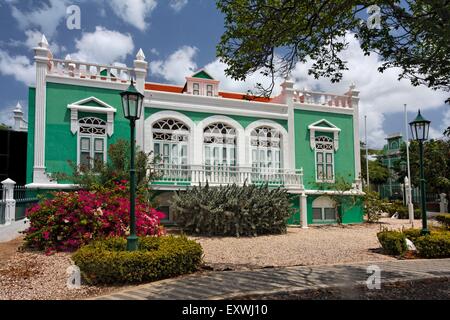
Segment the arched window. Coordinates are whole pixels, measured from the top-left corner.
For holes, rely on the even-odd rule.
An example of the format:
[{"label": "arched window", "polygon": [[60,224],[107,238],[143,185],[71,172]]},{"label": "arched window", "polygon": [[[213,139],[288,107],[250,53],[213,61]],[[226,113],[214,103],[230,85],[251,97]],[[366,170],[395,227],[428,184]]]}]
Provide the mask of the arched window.
[{"label": "arched window", "polygon": [[313,221],[317,222],[324,221],[335,221],[336,219],[336,215],[335,202],[330,198],[326,196],[320,196],[314,200],[312,204],[313,214]]},{"label": "arched window", "polygon": [[252,167],[260,170],[263,169],[277,169],[281,168],[281,135],[279,131],[271,127],[267,126],[262,126],[252,130],[250,137],[250,141],[252,161]]},{"label": "arched window", "polygon": [[78,135],[79,142],[78,144],[79,148],[78,153],[78,162],[80,166],[93,168],[98,163],[101,161],[106,161],[106,144],[107,122],[101,119],[94,117],[85,117],[78,121],[79,126]]},{"label": "arched window", "polygon": [[168,165],[186,165],[188,157],[188,148],[189,128],[182,122],[178,120],[170,118],[162,119],[154,123],[152,127],[153,143],[153,148],[155,156],[159,156],[163,164]]},{"label": "arched window", "polygon": [[316,180],[319,182],[330,182],[334,181],[334,146],[333,139],[329,137],[325,136],[317,136],[315,139],[315,148],[316,170]]},{"label": "arched window", "polygon": [[236,166],[236,129],[226,124],[219,122],[208,125],[204,130],[204,149],[205,165],[222,166]]}]

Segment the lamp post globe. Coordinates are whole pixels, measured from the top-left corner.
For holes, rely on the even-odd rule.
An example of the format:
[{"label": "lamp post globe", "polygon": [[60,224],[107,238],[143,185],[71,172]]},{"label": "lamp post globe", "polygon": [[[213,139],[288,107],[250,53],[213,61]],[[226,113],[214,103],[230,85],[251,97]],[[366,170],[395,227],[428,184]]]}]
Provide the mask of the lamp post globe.
[{"label": "lamp post globe", "polygon": [[120,93],[124,117],[130,121],[130,187],[130,234],[127,238],[127,251],[133,251],[137,250],[138,242],[138,238],[136,234],[135,202],[136,195],[135,168],[135,122],[141,117],[144,95],[137,91],[132,80],[131,79],[131,84],[126,91]]},{"label": "lamp post globe", "polygon": [[417,141],[419,145],[420,177],[420,192],[422,220],[422,229],[421,233],[425,235],[430,233],[427,227],[426,199],[424,169],[423,161],[424,155],[423,141],[428,140],[429,129],[431,121],[425,119],[421,114],[419,109],[418,114],[414,120],[409,123],[413,139]]}]

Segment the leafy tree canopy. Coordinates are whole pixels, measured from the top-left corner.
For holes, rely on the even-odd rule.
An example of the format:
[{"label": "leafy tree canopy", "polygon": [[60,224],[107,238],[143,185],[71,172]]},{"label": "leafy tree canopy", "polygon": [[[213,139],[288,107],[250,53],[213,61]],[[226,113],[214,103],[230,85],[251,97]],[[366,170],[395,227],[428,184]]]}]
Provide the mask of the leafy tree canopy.
[{"label": "leafy tree canopy", "polygon": [[[379,69],[380,73],[389,68],[398,67],[402,70],[398,78],[408,78],[414,86],[425,85],[433,89],[450,90],[450,0],[361,1],[345,0],[322,1],[274,0],[217,0],[217,7],[225,14],[225,31],[217,48],[217,54],[228,66],[226,74],[236,80],[243,80],[250,74],[262,69],[264,74],[272,77],[272,85],[268,88],[258,87],[266,94],[270,94],[273,88],[275,75],[287,76],[297,63],[311,58],[313,63],[308,72],[316,78],[323,76],[331,78],[332,83],[342,79],[342,71],[347,69],[346,63],[339,55],[348,45],[345,36],[350,30],[359,39],[361,47],[365,54],[378,53],[383,62]],[[380,28],[374,27],[377,23],[373,4],[379,6]]]},{"label": "leafy tree canopy", "polygon": [[[426,192],[439,193],[443,192],[447,194],[450,189],[450,140],[430,140],[424,143],[424,173],[426,181]],[[410,145],[410,163],[412,183],[413,185],[418,186],[420,181],[419,162],[419,147],[417,141],[412,141]],[[402,145],[401,150],[401,160],[394,164],[394,170],[396,171],[399,178],[399,182],[403,183],[407,168],[402,164],[406,163],[406,145]]]}]

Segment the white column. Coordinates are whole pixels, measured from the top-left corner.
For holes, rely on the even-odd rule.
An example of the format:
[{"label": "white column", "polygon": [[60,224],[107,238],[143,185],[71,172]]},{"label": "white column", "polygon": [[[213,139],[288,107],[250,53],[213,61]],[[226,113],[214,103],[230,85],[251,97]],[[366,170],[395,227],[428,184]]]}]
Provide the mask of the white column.
[{"label": "white column", "polygon": [[[134,71],[136,78],[136,89],[143,94],[145,94],[145,79],[146,79],[148,63],[145,60],[145,56],[141,48],[136,55],[136,60],[134,60]],[[143,107],[142,114],[140,118],[136,123],[136,143],[139,148],[144,151],[145,141],[144,123],[145,121],[145,107]]]},{"label": "white column", "polygon": [[34,150],[33,183],[52,183],[45,172],[45,137],[46,115],[46,76],[51,57],[48,42],[43,34],[41,41],[36,48],[34,48],[35,53],[36,71],[36,86],[35,109]]},{"label": "white column", "polygon": [[16,182],[8,178],[0,183],[3,185],[3,198],[5,201],[5,224],[8,225],[15,220],[15,208],[16,202],[14,199],[14,187],[16,183]]},{"label": "white column", "polygon": [[353,118],[354,140],[354,145],[355,167],[355,181],[358,190],[362,191],[361,174],[360,150],[360,145],[359,122],[359,91],[354,89],[356,85],[352,84],[349,90],[346,94],[350,96],[353,110]]},{"label": "white column", "polygon": [[307,195],[304,193],[303,192],[300,196],[300,206],[301,220],[300,218],[302,228],[308,228],[307,215]]},{"label": "white column", "polygon": [[281,84],[282,88],[282,95],[284,99],[284,103],[287,105],[288,111],[288,148],[285,149],[285,153],[284,157],[286,157],[286,161],[287,169],[295,169],[295,132],[294,109],[294,103],[293,99],[294,95],[294,82],[289,79],[287,79]]}]

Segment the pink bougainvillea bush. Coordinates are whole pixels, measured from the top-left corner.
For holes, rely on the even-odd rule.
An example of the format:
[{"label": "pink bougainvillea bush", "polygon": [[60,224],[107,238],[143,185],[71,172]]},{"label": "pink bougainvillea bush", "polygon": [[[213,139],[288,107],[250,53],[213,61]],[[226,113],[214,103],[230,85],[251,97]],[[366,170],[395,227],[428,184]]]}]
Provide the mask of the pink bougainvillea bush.
[{"label": "pink bougainvillea bush", "polygon": [[[95,239],[117,236],[125,236],[129,234],[129,201],[127,189],[123,183],[117,183],[114,188],[98,191],[89,191],[55,192],[50,199],[42,200],[26,212],[30,222],[30,226],[25,232],[25,246],[51,253],[57,251],[73,251]],[[160,220],[164,218],[164,214],[158,211],[145,202],[139,195],[136,200],[136,220],[137,234],[141,236],[152,235],[159,236],[165,231],[160,224]]]}]

